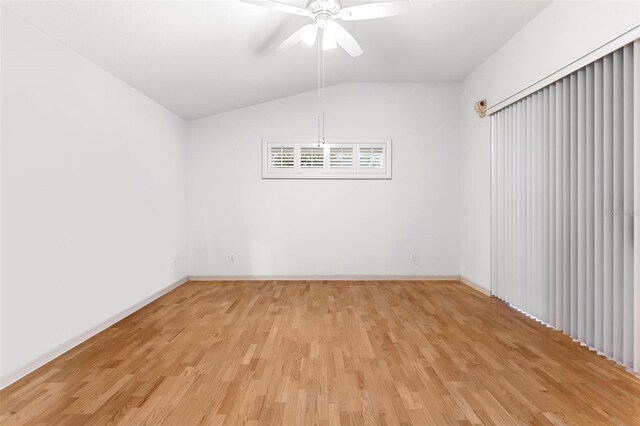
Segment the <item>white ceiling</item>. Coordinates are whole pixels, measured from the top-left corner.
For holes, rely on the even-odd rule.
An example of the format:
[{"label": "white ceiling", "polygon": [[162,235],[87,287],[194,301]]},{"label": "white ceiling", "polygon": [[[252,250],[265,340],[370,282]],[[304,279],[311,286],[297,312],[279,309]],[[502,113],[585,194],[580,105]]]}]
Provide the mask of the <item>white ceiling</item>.
[{"label": "white ceiling", "polygon": [[[314,89],[317,85],[317,49],[301,45],[284,52],[274,50],[280,41],[307,22],[306,18],[288,15],[242,3],[238,0],[208,1],[43,1],[2,1],[4,6],[185,119],[192,119]],[[354,59],[339,49],[326,53],[326,84],[354,81],[414,82],[425,81],[458,81],[462,79],[548,5],[549,1],[417,1],[413,0],[409,14],[385,19],[343,23],[363,47],[364,54]],[[345,1],[344,6],[375,1]],[[289,0],[294,4],[303,6],[307,1]]]}]

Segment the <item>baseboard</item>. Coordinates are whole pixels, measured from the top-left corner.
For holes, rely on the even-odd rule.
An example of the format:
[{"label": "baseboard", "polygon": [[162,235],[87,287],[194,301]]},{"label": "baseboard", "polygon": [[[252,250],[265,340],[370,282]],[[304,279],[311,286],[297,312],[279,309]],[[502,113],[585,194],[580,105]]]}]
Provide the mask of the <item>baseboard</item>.
[{"label": "baseboard", "polygon": [[187,277],[185,277],[156,292],[137,303],[111,317],[97,325],[40,356],[26,364],[21,368],[0,376],[0,389],[4,388],[32,372],[66,352],[121,320],[174,289],[188,281]]},{"label": "baseboard", "polygon": [[467,278],[463,276],[460,276],[460,282],[488,296],[492,296],[490,290]]},{"label": "baseboard", "polygon": [[458,281],[461,277],[458,275],[364,275],[302,275],[298,276],[288,275],[283,276],[237,275],[195,275],[188,277],[190,281]]}]

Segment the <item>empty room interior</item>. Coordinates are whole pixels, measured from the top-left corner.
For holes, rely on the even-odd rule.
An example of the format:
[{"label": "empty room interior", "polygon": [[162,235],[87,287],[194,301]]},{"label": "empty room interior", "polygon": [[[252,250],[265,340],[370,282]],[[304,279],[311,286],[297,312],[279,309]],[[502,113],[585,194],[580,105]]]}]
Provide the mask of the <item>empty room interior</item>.
[{"label": "empty room interior", "polygon": [[177,1],[0,1],[0,425],[451,425],[640,425],[640,1],[223,0]]}]

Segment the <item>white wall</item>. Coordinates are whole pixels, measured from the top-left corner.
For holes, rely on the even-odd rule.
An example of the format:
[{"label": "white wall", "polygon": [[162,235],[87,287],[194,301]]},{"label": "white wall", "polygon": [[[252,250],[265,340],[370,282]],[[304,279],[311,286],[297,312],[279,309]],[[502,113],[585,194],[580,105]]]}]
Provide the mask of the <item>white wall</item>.
[{"label": "white wall", "polygon": [[2,98],[1,161],[2,230],[1,243],[1,374],[6,378],[46,352],[89,329],[186,275],[185,236],[186,166],[185,157],[186,122],[98,67],[3,9],[1,21],[2,52],[1,77]]},{"label": "white wall", "polygon": [[[379,84],[355,83],[326,88],[326,135],[328,139],[393,138],[393,180],[261,180],[261,138],[312,139],[317,136],[316,91],[189,122],[188,166],[189,192],[189,229],[190,275],[459,275],[459,157],[457,123],[459,93],[457,84]],[[409,252],[416,252],[418,261],[409,262]],[[229,252],[236,255],[236,262],[229,262]]]},{"label": "white wall", "polygon": [[544,10],[499,50],[468,76],[461,85],[460,120],[461,146],[461,248],[460,275],[490,289],[490,118],[479,119],[473,110],[473,103],[484,98],[492,105],[541,78],[555,71],[619,35],[640,22],[640,2],[576,2],[556,1]]}]

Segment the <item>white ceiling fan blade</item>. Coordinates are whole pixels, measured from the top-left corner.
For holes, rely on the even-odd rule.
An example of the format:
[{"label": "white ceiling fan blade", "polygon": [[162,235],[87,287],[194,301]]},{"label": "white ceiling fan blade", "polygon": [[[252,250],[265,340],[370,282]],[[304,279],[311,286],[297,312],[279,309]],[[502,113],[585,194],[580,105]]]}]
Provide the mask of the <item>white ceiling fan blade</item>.
[{"label": "white ceiling fan blade", "polygon": [[304,41],[306,45],[311,45],[314,43],[317,36],[317,32],[318,28],[315,24],[307,24],[295,32],[281,43],[277,49],[278,50],[285,50],[290,48],[302,41]]},{"label": "white ceiling fan blade", "polygon": [[271,9],[287,13],[301,16],[312,17],[312,14],[306,9],[285,3],[274,0],[240,0],[243,2],[254,5]]},{"label": "white ceiling fan blade", "polygon": [[363,51],[357,42],[354,38],[345,28],[333,21],[328,21],[325,25],[324,31],[329,33],[329,37],[333,37],[338,45],[341,47],[349,54],[353,57],[357,57],[363,53]]},{"label": "white ceiling fan blade", "polygon": [[402,0],[398,1],[394,1],[374,3],[353,6],[342,9],[338,14],[338,18],[347,21],[374,19],[399,15],[408,12],[410,7],[410,2],[407,0]]}]

